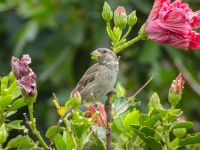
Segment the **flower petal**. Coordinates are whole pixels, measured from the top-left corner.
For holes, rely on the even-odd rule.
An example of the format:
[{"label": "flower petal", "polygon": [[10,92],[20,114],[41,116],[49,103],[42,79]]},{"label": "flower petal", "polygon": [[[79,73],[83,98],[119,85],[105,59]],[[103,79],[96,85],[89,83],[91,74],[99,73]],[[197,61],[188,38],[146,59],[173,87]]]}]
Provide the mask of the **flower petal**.
[{"label": "flower petal", "polygon": [[200,11],[196,11],[198,12],[193,12],[191,15],[190,24],[192,28],[199,28],[200,26]]},{"label": "flower petal", "polygon": [[200,49],[200,34],[197,33],[193,31],[193,32],[190,33],[190,39],[189,48],[194,50],[199,49]]},{"label": "flower petal", "polygon": [[160,10],[161,9],[164,2],[170,2],[170,0],[155,0],[154,3],[153,7],[148,18],[147,22],[150,22],[148,21],[153,20],[157,17]]}]

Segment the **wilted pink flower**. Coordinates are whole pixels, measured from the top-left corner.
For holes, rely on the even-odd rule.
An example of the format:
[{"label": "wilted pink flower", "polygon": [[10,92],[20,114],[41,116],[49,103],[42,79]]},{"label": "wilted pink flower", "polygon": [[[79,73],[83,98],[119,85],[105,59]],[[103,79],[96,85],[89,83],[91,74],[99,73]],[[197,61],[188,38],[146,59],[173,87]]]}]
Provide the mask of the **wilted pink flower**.
[{"label": "wilted pink flower", "polygon": [[[99,111],[99,115],[95,116],[94,121],[94,123],[98,125],[98,126],[105,127],[107,121],[106,117],[106,113],[104,109],[104,105],[100,103],[98,103],[97,106],[97,110]],[[85,117],[89,118],[93,118],[95,114],[95,107],[94,105],[90,105],[88,108],[89,110],[89,114]]]},{"label": "wilted pink flower", "polygon": [[145,30],[151,40],[160,43],[168,44],[175,47],[187,49],[199,49],[200,47],[200,34],[199,34],[192,30],[192,29],[199,28],[200,26],[200,11],[193,12],[189,7],[187,3],[184,3],[180,0],[175,0],[175,1],[171,3],[171,0],[155,0],[154,5],[147,20],[147,24]]},{"label": "wilted pink flower", "polygon": [[174,79],[171,85],[170,92],[173,93],[174,92],[178,95],[180,95],[182,92],[184,88],[184,84],[185,82],[182,77],[181,73],[179,73],[179,74],[175,80]]},{"label": "wilted pink flower", "polygon": [[31,59],[29,55],[23,55],[21,59],[19,59],[14,57],[13,56],[11,61],[12,69],[12,70],[18,82],[18,84],[21,89],[23,95],[27,95],[32,96],[36,93],[36,76],[34,72],[32,70],[28,65],[31,63]]}]

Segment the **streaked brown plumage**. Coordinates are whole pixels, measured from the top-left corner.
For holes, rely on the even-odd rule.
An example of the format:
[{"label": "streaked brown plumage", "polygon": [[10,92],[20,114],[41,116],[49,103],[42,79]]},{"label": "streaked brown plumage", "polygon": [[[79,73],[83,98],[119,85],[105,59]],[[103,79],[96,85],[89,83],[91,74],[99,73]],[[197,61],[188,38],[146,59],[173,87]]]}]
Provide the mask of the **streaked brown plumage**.
[{"label": "streaked brown plumage", "polygon": [[117,56],[110,50],[106,48],[99,48],[97,49],[90,54],[93,56],[97,56],[97,63],[90,67],[84,74],[73,91],[72,92],[78,91],[80,94],[83,100],[89,101],[95,98],[95,100],[101,97],[106,95],[108,93],[113,90],[117,77],[117,76],[119,69],[119,64]]}]

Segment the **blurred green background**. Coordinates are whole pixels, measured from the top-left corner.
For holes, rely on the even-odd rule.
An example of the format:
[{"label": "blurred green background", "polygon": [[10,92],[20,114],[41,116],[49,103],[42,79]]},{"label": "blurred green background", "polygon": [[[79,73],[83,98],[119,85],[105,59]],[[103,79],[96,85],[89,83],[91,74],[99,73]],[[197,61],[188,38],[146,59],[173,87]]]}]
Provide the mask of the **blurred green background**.
[{"label": "blurred green background", "polygon": [[[33,62],[31,66],[36,73],[38,77],[37,81],[39,94],[35,107],[35,114],[37,118],[37,125],[40,131],[44,134],[48,127],[56,123],[59,118],[52,103],[52,93],[55,92],[59,98],[60,103],[63,105],[68,98],[71,91],[84,72],[93,62],[90,60],[89,53],[93,50],[99,47],[110,47],[111,45],[105,30],[105,23],[101,17],[101,13],[104,1],[102,0],[0,0],[0,76],[6,75],[11,71],[10,60],[13,55],[19,57],[23,54],[29,53]],[[167,99],[170,85],[173,79],[177,76],[179,72],[182,72],[186,82],[182,100],[178,107],[183,109],[186,119],[195,122],[194,130],[200,130],[200,55],[200,51],[186,51],[162,45],[162,46],[149,41],[141,41],[121,52],[119,55],[121,56],[119,81],[127,90],[129,95],[133,94],[152,76],[154,76],[153,81],[135,98],[141,102],[140,109],[146,113],[148,100],[153,92],[158,92],[165,107],[169,107]],[[137,9],[138,22],[131,33],[129,38],[136,36],[140,26],[145,22],[153,4],[153,0],[109,0],[108,2],[113,10],[119,5],[125,6],[126,10],[128,14]],[[191,7],[195,10],[200,9],[200,0],[188,0]],[[23,107],[15,117],[23,118],[22,113],[28,109]]]}]

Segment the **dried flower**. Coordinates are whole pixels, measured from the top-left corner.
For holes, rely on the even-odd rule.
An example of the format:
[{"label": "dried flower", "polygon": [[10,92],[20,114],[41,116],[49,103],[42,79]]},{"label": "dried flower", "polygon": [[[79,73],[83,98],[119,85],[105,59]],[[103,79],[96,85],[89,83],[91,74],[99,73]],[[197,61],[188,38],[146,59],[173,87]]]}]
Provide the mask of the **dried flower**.
[{"label": "dried flower", "polygon": [[193,12],[189,7],[187,3],[184,3],[180,0],[175,0],[172,4],[170,0],[155,0],[154,5],[147,20],[147,24],[145,30],[145,31],[148,35],[150,39],[158,43],[168,44],[175,47],[187,49],[199,49],[200,47],[200,34],[199,34],[192,30],[192,29],[199,28],[200,26],[200,11]]},{"label": "dried flower", "polygon": [[11,61],[12,69],[12,70],[18,82],[18,84],[21,89],[23,95],[26,96],[26,95],[33,96],[36,94],[36,76],[35,74],[29,66],[30,63],[31,65],[31,59],[29,55],[23,55],[21,59],[19,59],[14,57],[13,56]]},{"label": "dried flower", "polygon": [[173,81],[170,88],[169,93],[169,100],[170,104],[174,107],[180,102],[183,89],[184,89],[184,84],[185,82],[182,77],[181,73],[179,73],[179,74],[175,80],[173,80]]},{"label": "dried flower", "polygon": [[93,105],[91,105],[88,107],[89,111],[89,115],[88,113],[87,118],[91,118],[95,117],[94,119],[94,123],[98,125],[98,126],[105,127],[107,121],[106,117],[106,113],[104,107],[104,105],[100,103],[97,104],[97,109],[99,113],[100,114],[96,114],[95,110],[95,106]]}]

